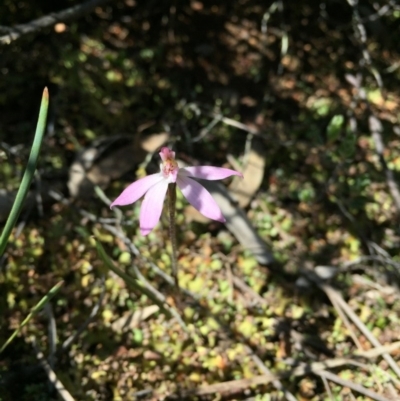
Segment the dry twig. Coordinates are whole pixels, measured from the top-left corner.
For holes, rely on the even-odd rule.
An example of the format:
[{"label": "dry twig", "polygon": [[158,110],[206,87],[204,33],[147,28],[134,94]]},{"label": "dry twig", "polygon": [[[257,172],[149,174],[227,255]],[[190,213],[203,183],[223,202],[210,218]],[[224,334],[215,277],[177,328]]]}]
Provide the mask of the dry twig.
[{"label": "dry twig", "polygon": [[336,298],[333,296],[328,292],[327,295],[336,311],[339,316],[346,327],[351,337],[359,350],[363,349],[361,344],[358,338],[351,325],[349,320],[338,303]]},{"label": "dry twig", "polygon": [[[366,326],[353,311],[349,305],[345,302],[340,293],[327,284],[317,283],[320,288],[327,294],[329,298],[334,298],[337,304],[347,315],[364,335],[371,343],[375,347],[380,347],[382,346],[379,341],[375,338],[371,332]],[[400,379],[400,368],[391,356],[391,355],[386,352],[381,355],[386,361]]]},{"label": "dry twig", "polygon": [[[321,373],[329,380],[337,382],[342,379],[333,374],[325,374],[327,369],[335,368],[347,365],[359,365],[356,359],[362,357],[367,359],[376,357],[386,352],[393,352],[399,348],[400,342],[397,342],[388,346],[366,351],[360,352],[349,358],[341,358],[329,359],[323,362],[316,362],[309,364],[300,366],[291,370],[275,374],[267,374],[256,376],[252,378],[236,380],[204,386],[194,390],[187,390],[179,395],[186,397],[203,396],[217,393],[227,395],[242,392],[246,389],[253,386],[270,384],[273,380],[281,380],[289,378],[298,377],[313,373],[321,376]],[[357,391],[361,390],[362,394],[368,394],[373,399],[381,401],[391,401],[386,398],[374,392],[352,383],[353,385],[351,388]],[[342,381],[342,385],[349,387],[349,382]],[[168,397],[172,399],[176,398],[175,394]]]},{"label": "dry twig", "polygon": [[[264,374],[268,375],[272,375],[272,373],[265,365],[262,361],[253,351],[249,346],[245,344],[245,348],[257,366]],[[274,387],[279,391],[283,392],[283,393],[288,401],[296,401],[296,399],[294,395],[288,390],[284,387],[280,379],[276,378],[271,381]]]},{"label": "dry twig", "polygon": [[[384,144],[382,136],[382,125],[379,119],[375,116],[373,112],[365,90],[362,86],[362,73],[355,77],[347,73],[346,79],[357,91],[357,96],[363,101],[367,108],[369,115],[368,120],[370,133],[371,133],[380,162],[384,170],[388,187],[396,207],[398,214],[400,214],[400,190],[394,178],[393,172],[388,166],[384,157]],[[360,65],[372,74],[376,81],[379,88],[383,90],[383,84],[381,76],[377,69],[373,66],[372,59],[367,46],[367,31],[360,16],[359,10],[358,1],[354,0],[346,0],[352,8],[353,16],[353,27],[355,36],[361,51]]]},{"label": "dry twig", "polygon": [[2,27],[5,32],[5,29],[8,33],[0,37],[0,44],[9,44],[24,35],[36,32],[40,30],[54,25],[59,22],[65,22],[69,20],[75,19],[83,15],[92,11],[96,7],[110,0],[91,0],[86,2],[64,10],[41,17],[26,24],[21,24],[10,28],[6,27]]},{"label": "dry twig", "polygon": [[74,399],[68,391],[57,377],[54,371],[49,364],[45,359],[43,354],[38,347],[34,339],[32,343],[38,360],[41,366],[45,371],[48,377],[49,381],[54,387],[58,393],[61,398],[65,401],[75,401]]},{"label": "dry twig", "polygon": [[53,370],[55,366],[55,360],[54,356],[57,350],[57,330],[56,321],[54,317],[53,309],[50,302],[45,305],[45,309],[44,310],[47,315],[49,321],[48,324],[48,332],[49,344],[50,354],[48,358],[49,365],[50,365]]},{"label": "dry twig", "polygon": [[334,382],[344,387],[347,387],[374,400],[379,401],[390,401],[389,399],[362,386],[358,384],[342,378],[330,372],[326,371],[320,371],[315,373],[319,374],[318,375]]}]

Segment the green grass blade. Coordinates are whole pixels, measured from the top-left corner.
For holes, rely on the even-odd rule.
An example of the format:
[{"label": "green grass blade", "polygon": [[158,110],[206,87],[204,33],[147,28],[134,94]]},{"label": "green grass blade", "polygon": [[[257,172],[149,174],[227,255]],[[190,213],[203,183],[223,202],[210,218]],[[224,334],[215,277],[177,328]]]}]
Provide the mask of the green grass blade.
[{"label": "green grass blade", "polygon": [[61,287],[65,281],[61,281],[49,290],[50,291],[37,303],[29,314],[3,345],[0,349],[1,354],[4,350],[13,340],[19,333],[22,329],[40,310],[54,297]]},{"label": "green grass blade", "polygon": [[46,87],[43,92],[39,114],[35,135],[31,150],[26,169],[19,188],[9,216],[3,230],[0,240],[0,256],[2,256],[6,247],[10,235],[12,230],[15,225],[18,218],[35,172],[40,149],[45,130],[46,124],[49,100],[48,91]]},{"label": "green grass blade", "polygon": [[112,271],[124,280],[129,287],[142,293],[149,297],[155,304],[159,306],[162,311],[169,317],[172,317],[171,311],[166,308],[164,301],[158,298],[157,295],[152,292],[147,288],[138,280],[122,271],[122,270],[115,266],[109,257],[106,253],[101,243],[96,238],[95,240],[96,248],[99,256],[104,263],[107,268]]}]

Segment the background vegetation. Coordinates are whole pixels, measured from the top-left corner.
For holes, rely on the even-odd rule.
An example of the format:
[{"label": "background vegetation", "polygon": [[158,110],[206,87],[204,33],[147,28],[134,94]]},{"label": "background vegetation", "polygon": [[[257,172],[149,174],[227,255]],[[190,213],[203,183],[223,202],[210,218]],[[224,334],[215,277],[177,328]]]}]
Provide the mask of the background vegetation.
[{"label": "background vegetation", "polygon": [[[44,86],[50,89],[48,126],[32,191],[2,259],[0,269],[0,347],[52,286],[64,280],[59,292],[0,355],[0,400],[69,400],[188,399],[288,400],[396,400],[400,391],[399,247],[400,94],[400,8],[396,1],[311,1],[209,0],[89,1],[80,11],[24,32],[31,21],[82,4],[77,0],[0,1],[0,175],[2,184],[0,215],[3,222],[26,165]],[[232,227],[201,220],[178,198],[180,293],[172,287],[166,220],[145,239],[138,231],[139,203],[115,213],[106,206],[130,181],[157,168],[157,148],[164,142],[174,147],[182,161],[243,169],[246,184],[225,183],[248,217],[244,224],[255,230],[275,260],[265,264]],[[78,165],[85,180],[81,187],[70,179]],[[100,186],[93,192],[91,181]]]}]

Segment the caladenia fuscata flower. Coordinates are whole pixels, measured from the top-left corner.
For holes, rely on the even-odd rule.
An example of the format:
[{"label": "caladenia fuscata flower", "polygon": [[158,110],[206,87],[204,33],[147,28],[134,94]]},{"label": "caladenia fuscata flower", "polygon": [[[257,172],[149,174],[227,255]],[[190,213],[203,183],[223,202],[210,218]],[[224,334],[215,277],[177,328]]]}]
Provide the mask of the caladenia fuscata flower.
[{"label": "caladenia fuscata flower", "polygon": [[210,166],[195,166],[179,168],[177,161],[175,159],[175,152],[164,146],[159,153],[162,161],[160,165],[160,172],[147,176],[136,181],[129,185],[114,201],[111,205],[111,208],[115,206],[122,206],[134,203],[144,195],[144,199],[140,211],[140,230],[142,235],[148,235],[158,222],[160,218],[164,201],[169,186],[170,184],[170,193],[175,192],[175,183],[181,191],[187,200],[204,216],[216,221],[225,222],[225,219],[219,207],[208,191],[199,183],[191,178],[196,178],[208,180],[217,180],[226,178],[233,175],[243,177],[241,173],[230,169]]}]

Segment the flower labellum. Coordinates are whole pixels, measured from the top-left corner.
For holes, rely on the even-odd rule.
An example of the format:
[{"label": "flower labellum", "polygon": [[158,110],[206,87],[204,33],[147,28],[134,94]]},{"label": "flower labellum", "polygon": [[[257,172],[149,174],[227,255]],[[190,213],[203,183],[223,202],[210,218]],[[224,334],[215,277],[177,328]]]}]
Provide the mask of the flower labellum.
[{"label": "flower labellum", "polygon": [[233,175],[244,176],[240,173],[230,169],[208,166],[196,166],[179,168],[175,156],[175,152],[164,146],[159,153],[162,161],[159,173],[153,174],[140,179],[129,185],[114,201],[111,205],[111,208],[115,206],[122,206],[134,203],[145,194],[140,211],[140,225],[141,235],[148,235],[158,222],[160,218],[167,190],[170,183],[175,183],[180,189],[187,200],[204,216],[222,222],[226,222],[219,207],[208,191],[199,183],[190,177],[209,180],[217,180],[226,178]]}]

